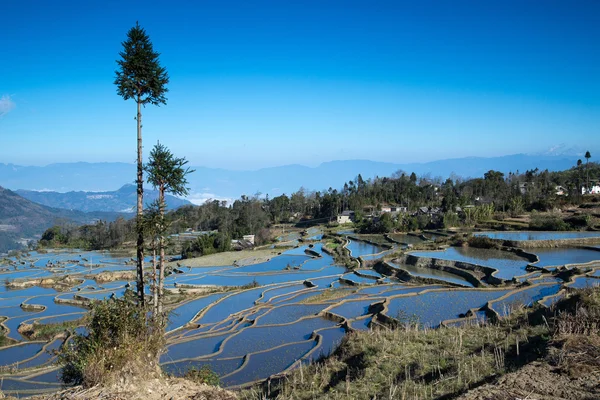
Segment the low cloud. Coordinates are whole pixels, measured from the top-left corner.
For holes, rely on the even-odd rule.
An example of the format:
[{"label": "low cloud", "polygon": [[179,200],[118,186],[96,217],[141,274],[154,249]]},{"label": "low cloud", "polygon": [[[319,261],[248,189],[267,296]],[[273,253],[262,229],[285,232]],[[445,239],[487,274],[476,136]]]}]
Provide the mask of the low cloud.
[{"label": "low cloud", "polygon": [[192,203],[197,205],[201,205],[210,200],[226,201],[230,205],[234,200],[230,198],[220,197],[213,193],[192,193],[185,198]]},{"label": "low cloud", "polygon": [[9,95],[3,95],[0,99],[0,117],[4,116],[6,114],[11,111],[15,108],[15,104],[14,102]]}]

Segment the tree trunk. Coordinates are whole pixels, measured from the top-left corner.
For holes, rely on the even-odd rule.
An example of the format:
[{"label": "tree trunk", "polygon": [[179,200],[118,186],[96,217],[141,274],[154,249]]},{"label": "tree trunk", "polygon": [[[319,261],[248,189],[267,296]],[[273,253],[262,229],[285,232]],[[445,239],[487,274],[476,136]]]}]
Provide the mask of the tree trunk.
[{"label": "tree trunk", "polygon": [[[164,244],[164,232],[161,232],[159,239],[159,244],[160,256],[159,260],[160,266],[158,288],[158,313],[162,322],[163,304],[164,301],[163,296],[163,287],[165,263]],[[165,221],[164,220],[164,186],[159,187],[159,198],[160,210],[161,222]]]},{"label": "tree trunk", "polygon": [[589,173],[589,160],[590,159],[586,158],[586,179],[587,183],[586,185],[586,189],[589,195],[590,192],[590,188]]},{"label": "tree trunk", "polygon": [[138,235],[137,240],[137,295],[140,305],[144,306],[145,302],[144,295],[144,277],[143,273],[144,251],[143,222],[142,224],[143,212],[143,175],[142,152],[142,125],[141,102],[138,95],[137,102],[137,181],[137,231]]},{"label": "tree trunk", "polygon": [[157,277],[157,273],[156,250],[156,241],[154,237],[153,242],[153,250],[152,283],[153,303],[153,307],[155,318],[158,314],[158,296]]}]

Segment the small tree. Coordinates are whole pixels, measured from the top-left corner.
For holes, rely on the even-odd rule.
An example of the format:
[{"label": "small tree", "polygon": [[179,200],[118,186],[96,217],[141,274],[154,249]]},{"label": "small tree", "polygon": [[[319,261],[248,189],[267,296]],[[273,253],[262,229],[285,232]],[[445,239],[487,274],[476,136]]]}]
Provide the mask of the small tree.
[{"label": "small tree", "polygon": [[589,193],[590,190],[589,173],[589,160],[591,157],[591,155],[589,151],[586,151],[585,155],[586,161],[586,189]]},{"label": "small tree", "polygon": [[165,220],[162,216],[164,213],[164,203],[160,203],[158,199],[157,199],[148,207],[144,214],[144,230],[146,237],[150,237],[150,248],[152,252],[152,265],[151,286],[151,290],[153,298],[153,306],[154,316],[157,317],[158,303],[157,267],[157,249],[159,249],[159,241],[161,236],[165,234],[166,231]]},{"label": "small tree", "polygon": [[177,158],[164,146],[158,142],[151,151],[149,161],[145,168],[148,175],[148,181],[159,193],[158,199],[160,220],[163,227],[163,230],[159,237],[158,245],[160,254],[159,259],[158,294],[158,299],[156,313],[158,315],[162,314],[163,304],[164,260],[164,234],[166,227],[164,220],[165,200],[165,193],[182,196],[188,194],[187,181],[186,176],[194,171],[184,167],[189,162],[183,158]]},{"label": "small tree", "polygon": [[158,57],[159,53],[155,52],[149,37],[136,21],[136,26],[130,29],[127,34],[127,40],[122,43],[123,51],[119,53],[121,59],[117,61],[119,68],[116,72],[116,77],[114,83],[117,87],[117,93],[125,100],[134,99],[137,104],[137,180],[137,244],[137,295],[142,306],[144,302],[143,257],[144,244],[143,229],[143,175],[142,152],[142,118],[141,107],[150,104],[159,106],[166,103],[167,86],[169,78],[165,68],[161,67]]}]

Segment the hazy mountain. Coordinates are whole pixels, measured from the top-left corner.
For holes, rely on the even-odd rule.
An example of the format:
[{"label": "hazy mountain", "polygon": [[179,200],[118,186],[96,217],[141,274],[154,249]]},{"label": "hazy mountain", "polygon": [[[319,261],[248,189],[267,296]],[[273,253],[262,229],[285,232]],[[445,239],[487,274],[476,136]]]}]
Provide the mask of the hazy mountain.
[{"label": "hazy mountain", "polygon": [[[258,192],[272,196],[297,191],[301,186],[309,190],[322,190],[331,187],[340,189],[344,182],[354,179],[359,173],[365,179],[381,176],[389,176],[400,169],[408,173],[414,172],[419,176],[428,174],[432,177],[438,176],[445,178],[453,173],[464,178],[481,176],[490,169],[498,170],[505,173],[537,168],[553,170],[563,170],[575,165],[578,157],[574,155],[535,155],[518,154],[493,158],[473,157],[442,160],[424,163],[414,163],[408,164],[379,162],[364,160],[330,161],[313,168],[299,165],[289,165],[249,171],[238,171],[194,166],[195,172],[188,177],[191,190],[190,200],[197,203],[209,198],[238,198],[241,194],[252,195]],[[0,164],[0,185],[14,189],[65,191],[108,191],[120,186],[135,178],[135,165],[123,163],[71,163],[69,164],[53,164],[43,167],[26,167],[9,164]]]},{"label": "hazy mountain", "polygon": [[[95,192],[73,191],[64,193],[49,191],[16,190],[16,193],[27,199],[43,205],[51,207],[90,212],[95,211],[118,212],[125,212],[130,213],[134,212],[137,202],[137,193],[136,186],[132,184],[128,184],[115,191],[99,192]],[[165,198],[168,209],[173,209],[190,203],[189,201],[177,198],[168,194]],[[158,191],[149,189],[145,189],[144,194],[144,203],[150,203],[158,198]]]},{"label": "hazy mountain", "polygon": [[79,211],[73,211],[49,207],[33,202],[22,197],[10,190],[0,187],[0,252],[17,247],[16,242],[22,238],[40,235],[46,229],[58,223],[65,222],[70,222],[79,224],[92,223],[100,219],[111,221],[117,218],[121,214],[115,213],[108,213],[102,212],[86,213]]}]

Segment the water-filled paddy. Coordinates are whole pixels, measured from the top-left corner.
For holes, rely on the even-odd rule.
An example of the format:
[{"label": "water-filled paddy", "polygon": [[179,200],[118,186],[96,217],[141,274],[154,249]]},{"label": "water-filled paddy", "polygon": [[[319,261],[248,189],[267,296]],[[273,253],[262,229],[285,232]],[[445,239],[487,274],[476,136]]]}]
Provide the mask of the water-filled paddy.
[{"label": "water-filled paddy", "polygon": [[348,300],[343,303],[333,307],[328,310],[330,312],[338,315],[348,319],[356,318],[365,315],[369,314],[369,308],[371,304],[379,302],[383,300],[383,298],[366,298],[368,299]]},{"label": "water-filled paddy", "polygon": [[354,273],[349,273],[344,275],[339,279],[342,279],[351,282],[355,284],[364,284],[371,285],[377,283],[377,278],[373,277],[369,277],[358,275]]},{"label": "water-filled paddy", "polygon": [[34,342],[36,343],[26,343],[0,349],[0,366],[6,366],[14,364],[26,359],[33,357],[43,349],[44,343]]},{"label": "water-filled paddy", "polygon": [[401,322],[416,322],[427,327],[437,327],[442,321],[457,318],[471,309],[476,308],[480,308],[490,301],[498,298],[510,292],[510,290],[505,289],[503,290],[453,290],[429,292],[419,295],[392,298],[387,305],[388,309],[386,313],[390,317],[398,319]]},{"label": "water-filled paddy", "polygon": [[415,256],[462,262],[491,267],[498,270],[495,274],[496,277],[508,280],[513,278],[513,277],[526,274],[525,268],[529,264],[528,260],[515,254],[510,252],[492,249],[483,249],[468,247],[451,247],[443,251],[417,251],[409,253]]},{"label": "water-filled paddy", "polygon": [[317,333],[322,337],[321,344],[316,347],[311,353],[309,357],[307,357],[306,362],[315,361],[322,357],[330,355],[338,346],[345,335],[345,331],[344,328],[338,327],[320,329]]},{"label": "water-filled paddy", "polygon": [[258,299],[264,288],[256,288],[237,293],[221,300],[210,308],[201,316],[195,322],[202,324],[214,323],[222,320],[227,316],[252,307],[254,305],[254,301]]},{"label": "water-filled paddy", "polygon": [[263,351],[288,343],[303,341],[310,339],[314,331],[319,329],[333,327],[337,323],[318,317],[303,319],[302,321],[286,325],[251,327],[243,330],[224,343],[223,351],[219,354],[219,358],[239,357],[249,353]]},{"label": "water-filled paddy", "polygon": [[175,375],[182,375],[191,368],[195,368],[198,370],[206,365],[219,376],[223,376],[231,373],[237,369],[240,368],[243,362],[243,357],[230,359],[225,360],[215,359],[188,360],[172,363],[163,364],[163,369],[168,373]]},{"label": "water-filled paddy", "polygon": [[509,315],[510,313],[523,307],[529,307],[535,302],[547,296],[556,295],[561,288],[561,284],[551,284],[549,285],[540,285],[518,291],[502,299],[493,302],[489,305],[493,309],[501,316]]},{"label": "water-filled paddy", "polygon": [[424,240],[419,237],[414,235],[402,234],[390,234],[389,236],[394,240],[400,243],[401,243],[409,245],[414,245],[419,244],[424,242]]},{"label": "water-filled paddy", "polygon": [[169,321],[167,327],[167,331],[171,331],[188,323],[194,318],[196,314],[209,305],[227,295],[226,293],[217,293],[215,294],[209,295],[183,304],[173,309],[169,315]]},{"label": "water-filled paddy", "polygon": [[569,264],[581,264],[596,261],[600,261],[600,251],[578,248],[539,248],[528,250],[534,253],[540,258],[539,262],[534,264],[535,266],[540,267],[562,266]]},{"label": "water-filled paddy", "polygon": [[576,277],[578,278],[574,278],[574,282],[569,284],[568,287],[579,289],[596,287],[600,286],[600,279],[592,277]]},{"label": "water-filled paddy", "polygon": [[355,258],[362,256],[375,254],[380,253],[386,250],[386,248],[361,241],[353,240],[349,240],[349,244],[345,247],[351,252],[351,256]]},{"label": "water-filled paddy", "polygon": [[493,239],[516,241],[539,240],[553,240],[570,239],[593,238],[597,237],[600,238],[600,232],[593,232],[555,231],[516,231],[512,232],[483,232],[475,233],[474,236],[486,236]]},{"label": "water-filled paddy", "polygon": [[388,262],[388,264],[406,271],[411,275],[417,277],[429,279],[435,279],[464,286],[470,287],[474,286],[470,282],[461,276],[448,272],[441,270],[430,268],[422,268],[407,264],[397,264],[392,262]]},{"label": "water-filled paddy", "polygon": [[160,361],[164,362],[197,357],[209,355],[218,351],[221,344],[229,335],[227,332],[223,334],[219,334],[212,336],[203,337],[189,341],[174,344],[167,347],[167,351],[161,356]]},{"label": "water-filled paddy", "polygon": [[280,324],[284,324],[296,321],[303,317],[314,316],[328,306],[328,304],[290,304],[280,306],[263,315],[256,320],[256,326]]},{"label": "water-filled paddy", "polygon": [[265,379],[288,368],[307,353],[315,347],[317,341],[311,340],[299,343],[289,344],[275,349],[259,353],[251,354],[248,358],[248,362],[239,370],[223,379],[224,384],[230,386],[235,386],[259,380]]}]

